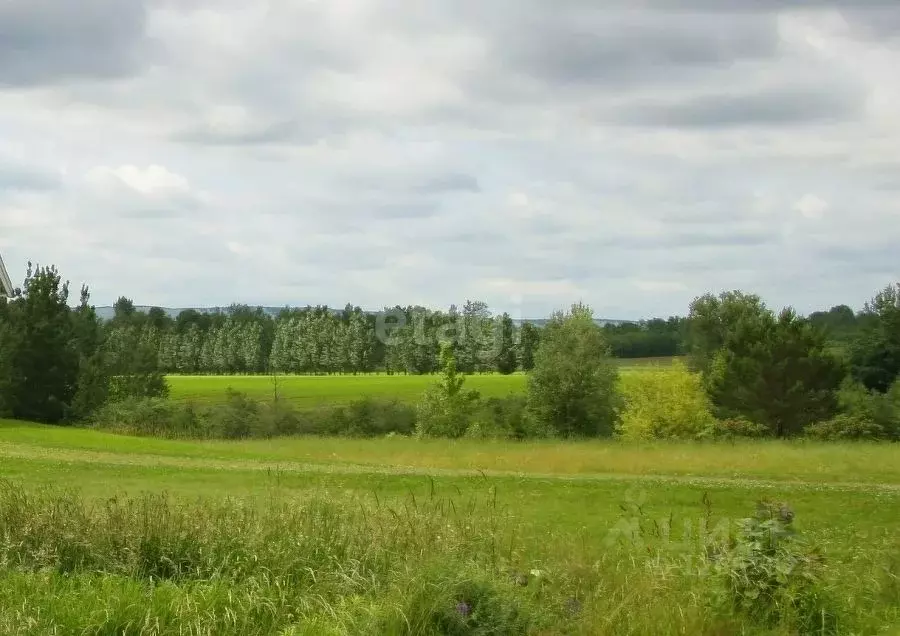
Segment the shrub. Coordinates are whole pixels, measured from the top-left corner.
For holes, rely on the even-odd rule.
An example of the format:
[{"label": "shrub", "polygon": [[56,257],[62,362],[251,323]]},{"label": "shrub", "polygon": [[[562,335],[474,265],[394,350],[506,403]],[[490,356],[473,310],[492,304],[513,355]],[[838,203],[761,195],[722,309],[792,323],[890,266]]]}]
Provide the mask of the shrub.
[{"label": "shrub", "polygon": [[[121,401],[108,403],[99,408],[93,415],[92,423],[96,427],[119,433],[148,436],[167,437],[182,437],[177,425],[184,425],[185,421],[177,416],[181,406],[162,398],[130,398]],[[183,435],[189,438],[193,435]]]},{"label": "shrub", "polygon": [[409,435],[414,432],[416,423],[416,412],[415,408],[397,401],[385,402],[368,398],[352,401],[347,407],[339,407],[332,412],[329,418],[329,434],[342,435],[352,437],[378,437],[393,433],[403,435]]},{"label": "shrub", "polygon": [[490,398],[480,403],[472,416],[472,420],[466,432],[466,437],[478,439],[512,439],[517,440],[552,437],[553,430],[540,426],[528,412],[526,398],[522,396],[510,396],[503,398]]},{"label": "shrub", "polygon": [[765,426],[752,422],[745,418],[737,417],[714,421],[712,433],[713,437],[725,439],[744,438],[760,438],[766,436],[768,432]]},{"label": "shrub", "polygon": [[815,439],[832,441],[843,440],[882,439],[885,435],[885,431],[879,424],[863,416],[842,413],[829,420],[811,425],[805,430],[808,436]]},{"label": "shrub", "polygon": [[367,398],[355,401],[346,406],[318,410],[298,411],[285,402],[257,403],[244,394],[236,391],[229,391],[225,403],[200,406],[190,403],[181,403],[155,398],[134,398],[106,404],[93,416],[92,425],[98,428],[126,434],[173,438],[220,439],[269,438],[279,436],[302,435],[372,437],[393,433],[407,435],[413,432],[415,425],[415,411],[413,407],[396,402],[383,402]]},{"label": "shrub", "polygon": [[433,437],[456,438],[462,437],[469,427],[476,409],[479,397],[478,392],[472,391],[451,396],[445,395],[440,387],[431,387],[425,394],[419,404],[416,413],[416,434],[421,437]]},{"label": "shrub", "polygon": [[702,385],[700,374],[691,373],[683,363],[677,361],[669,368],[656,370],[651,374],[645,374],[639,382],[628,384],[623,391],[625,407],[616,432],[627,439],[678,438],[699,438],[711,435],[715,426],[715,420],[711,412],[711,405]]},{"label": "shrub", "polygon": [[835,417],[808,427],[806,431],[808,435],[821,439],[858,439],[873,438],[900,439],[900,381],[894,383],[885,394],[866,389],[859,381],[847,380],[842,385],[837,397],[840,413]]},{"label": "shrub", "polygon": [[260,406],[245,394],[229,388],[226,392],[226,399],[224,403],[213,408],[210,414],[211,421],[211,428],[217,432],[217,437],[228,439],[241,439],[253,436],[260,437],[267,437],[273,432],[264,426],[264,421],[260,416]]}]

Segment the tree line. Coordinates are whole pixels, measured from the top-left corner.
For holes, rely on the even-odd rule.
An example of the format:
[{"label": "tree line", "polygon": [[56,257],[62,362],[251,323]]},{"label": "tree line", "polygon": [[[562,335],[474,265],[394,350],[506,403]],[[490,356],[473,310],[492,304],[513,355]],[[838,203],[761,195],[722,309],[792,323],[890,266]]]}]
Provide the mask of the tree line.
[{"label": "tree line", "polygon": [[[316,374],[385,372],[389,374],[431,374],[440,370],[440,343],[450,341],[461,373],[508,373],[531,370],[542,327],[531,322],[515,323],[508,313],[493,316],[485,302],[468,300],[462,307],[451,306],[446,312],[415,306],[385,308],[378,312],[368,312],[349,304],[339,311],[323,306],[284,309],[274,316],[261,309],[238,304],[214,311],[183,310],[174,318],[157,306],[145,312],[136,309],[132,300],[122,296],[114,305],[112,318],[103,324],[104,333],[126,342],[136,338],[140,345],[157,358],[159,369],[167,373],[190,374]],[[671,356],[680,354],[684,319],[669,318],[603,327],[614,356],[626,358]]]},{"label": "tree line", "polygon": [[[688,317],[599,327],[589,308],[578,305],[568,314],[556,313],[544,325],[516,324],[508,314],[493,316],[484,302],[471,301],[443,312],[417,307],[391,308],[373,315],[349,304],[342,312],[323,307],[284,310],[276,316],[240,304],[212,314],[189,310],[172,319],[161,309],[139,312],[128,298],[120,298],[109,321],[100,320],[84,286],[77,306],[69,307],[69,286],[54,267],[29,266],[23,287],[0,301],[0,416],[47,422],[75,421],[88,417],[104,404],[125,400],[167,396],[166,373],[433,373],[528,372],[530,414],[562,435],[601,435],[615,430],[621,409],[615,386],[619,376],[608,367],[614,355],[665,351],[685,355],[719,421],[746,421],[777,436],[788,436],[847,412],[848,401],[855,403],[854,420],[840,425],[892,427],[893,400],[900,396],[900,286],[885,287],[857,313],[842,306],[804,318],[790,309],[774,312],[757,296],[737,291],[699,297],[691,303]],[[458,421],[443,411],[464,412],[465,395],[450,390],[421,414],[438,422],[434,430],[460,430]]]}]

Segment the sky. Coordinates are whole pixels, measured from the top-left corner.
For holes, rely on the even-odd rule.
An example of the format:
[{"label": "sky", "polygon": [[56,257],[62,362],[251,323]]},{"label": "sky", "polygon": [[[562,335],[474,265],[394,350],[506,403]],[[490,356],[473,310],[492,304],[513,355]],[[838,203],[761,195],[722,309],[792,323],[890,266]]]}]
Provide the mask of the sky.
[{"label": "sky", "polygon": [[96,305],[108,305],[124,294],[140,305],[167,306],[355,304],[367,309],[411,303],[442,309],[471,297],[519,317],[541,317],[578,301],[590,304],[599,317],[630,319],[686,314],[694,296],[734,289],[757,293],[772,307],[793,306],[803,313],[845,303],[857,308],[900,274],[900,5],[888,0],[823,3],[733,0],[419,0],[3,0],[0,4],[0,251],[14,281],[23,280],[27,261],[56,265],[75,289],[87,282]]}]

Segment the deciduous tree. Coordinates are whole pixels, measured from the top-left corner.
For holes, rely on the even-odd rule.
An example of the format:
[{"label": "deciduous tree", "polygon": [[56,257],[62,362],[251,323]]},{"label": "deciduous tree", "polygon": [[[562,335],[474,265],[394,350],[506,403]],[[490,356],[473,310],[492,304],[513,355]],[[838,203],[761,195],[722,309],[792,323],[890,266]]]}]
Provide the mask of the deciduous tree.
[{"label": "deciduous tree", "polygon": [[543,329],[540,344],[535,357],[535,365],[528,378],[528,408],[538,424],[548,427],[563,437],[594,437],[611,435],[618,420],[622,401],[617,389],[618,369],[612,358],[601,329],[594,321],[592,311],[586,306],[577,304],[567,313],[557,312]]}]

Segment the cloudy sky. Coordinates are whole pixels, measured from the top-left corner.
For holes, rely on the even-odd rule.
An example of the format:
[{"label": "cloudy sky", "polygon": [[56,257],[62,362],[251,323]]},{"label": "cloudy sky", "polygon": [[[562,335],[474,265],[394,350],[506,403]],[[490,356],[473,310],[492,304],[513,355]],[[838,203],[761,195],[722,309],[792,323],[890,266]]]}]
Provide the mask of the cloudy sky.
[{"label": "cloudy sky", "polygon": [[1,0],[0,5],[0,251],[14,280],[22,280],[27,260],[56,264],[73,284],[90,283],[96,305],[109,304],[124,293],[140,304],[187,306],[228,304],[359,304],[366,308],[412,303],[441,307],[475,297],[498,309],[533,318],[582,299],[604,317],[633,318],[685,313],[691,298],[702,293],[736,288],[759,293],[773,306],[793,305],[803,312],[845,302],[857,306],[900,275],[900,11],[887,0],[823,4],[769,0],[647,0],[625,3],[595,0]]}]

